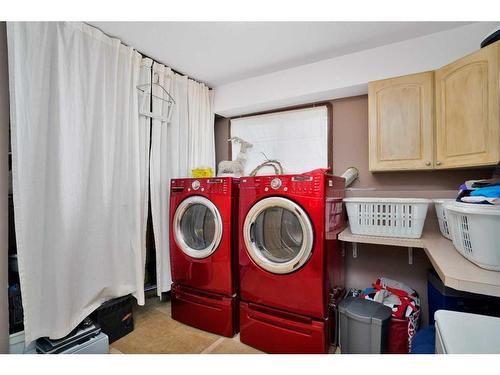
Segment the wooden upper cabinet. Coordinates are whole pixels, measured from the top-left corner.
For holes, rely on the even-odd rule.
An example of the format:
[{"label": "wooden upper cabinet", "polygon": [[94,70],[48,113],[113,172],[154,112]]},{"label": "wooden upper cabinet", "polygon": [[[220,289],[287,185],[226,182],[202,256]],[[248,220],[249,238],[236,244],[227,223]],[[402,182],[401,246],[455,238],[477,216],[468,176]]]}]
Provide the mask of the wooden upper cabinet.
[{"label": "wooden upper cabinet", "polygon": [[435,76],[436,98],[436,168],[454,168],[475,166],[492,165],[496,164],[500,159],[499,84],[499,43],[495,43],[448,65],[436,71]]},{"label": "wooden upper cabinet", "polygon": [[369,171],[383,171],[424,170],[433,168],[434,90],[434,75],[432,71],[405,76],[370,82],[368,87],[369,101]]}]

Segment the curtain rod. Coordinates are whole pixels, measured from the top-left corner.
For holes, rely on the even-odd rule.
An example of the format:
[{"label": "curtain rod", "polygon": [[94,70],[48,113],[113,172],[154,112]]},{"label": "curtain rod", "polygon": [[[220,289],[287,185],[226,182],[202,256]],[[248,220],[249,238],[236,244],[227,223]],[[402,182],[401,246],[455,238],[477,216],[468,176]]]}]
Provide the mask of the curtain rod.
[{"label": "curtain rod", "polygon": [[[177,70],[170,67],[168,65],[158,61],[142,52],[138,50],[133,47],[129,46],[129,47],[133,48],[140,54],[144,57],[147,58],[151,59],[152,61],[163,65],[170,68],[172,72],[173,72],[179,75],[185,76],[189,79],[204,85],[208,87],[210,91],[212,88],[208,86],[205,82],[200,81],[178,71]],[[122,43],[122,44],[126,45],[123,43]]]},{"label": "curtain rod", "polygon": [[[120,43],[135,50],[144,57],[150,59],[154,62],[161,64],[165,66],[169,66],[168,65],[151,57],[144,53],[140,51],[136,48],[133,46],[128,45],[123,42],[120,38],[113,36],[110,35],[98,27],[89,24],[85,22],[84,21],[85,24],[98,30],[110,38],[117,39],[121,42]],[[192,80],[201,84],[203,84],[209,88],[209,91],[213,89],[206,83],[188,76],[188,75],[184,74],[177,70],[170,67],[169,67],[173,72],[180,75],[185,76]]]}]

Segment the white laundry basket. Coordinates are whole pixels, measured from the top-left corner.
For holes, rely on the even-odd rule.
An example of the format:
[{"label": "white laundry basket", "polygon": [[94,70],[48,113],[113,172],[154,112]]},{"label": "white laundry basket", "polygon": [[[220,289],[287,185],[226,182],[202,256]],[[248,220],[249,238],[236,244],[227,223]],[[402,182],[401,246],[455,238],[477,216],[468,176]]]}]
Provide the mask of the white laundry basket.
[{"label": "white laundry basket", "polygon": [[346,205],[351,230],[352,234],[379,236],[409,238],[420,238],[427,213],[428,205],[431,201],[427,199],[411,198],[413,199],[399,198],[346,198],[344,201]]},{"label": "white laundry basket", "polygon": [[491,270],[500,271],[500,206],[454,202],[445,202],[444,206],[451,230],[453,244],[460,254],[480,267]]},{"label": "white laundry basket", "polygon": [[446,216],[446,212],[444,206],[443,208],[443,204],[446,202],[451,202],[456,201],[453,199],[433,199],[438,220],[440,230],[443,236],[451,240],[452,239],[448,220]]}]

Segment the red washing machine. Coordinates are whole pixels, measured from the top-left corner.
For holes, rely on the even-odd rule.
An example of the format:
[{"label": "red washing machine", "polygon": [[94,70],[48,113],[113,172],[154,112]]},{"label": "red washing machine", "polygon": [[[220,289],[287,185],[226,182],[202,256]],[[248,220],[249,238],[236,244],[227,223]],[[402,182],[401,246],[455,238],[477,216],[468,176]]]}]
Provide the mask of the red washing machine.
[{"label": "red washing machine", "polygon": [[171,292],[171,310],[172,318],[185,324],[224,336],[232,337],[238,330],[237,267],[237,237],[234,230],[237,226],[238,192],[238,179],[227,177],[191,179],[171,179],[170,207],[170,249],[171,269],[173,282]]},{"label": "red washing machine", "polygon": [[327,353],[329,349],[331,326],[329,303],[337,291],[342,289],[344,284],[343,253],[337,235],[345,226],[345,216],[343,211],[344,179],[330,175],[323,169],[300,175],[289,175],[246,177],[240,179],[239,231],[240,235],[239,267],[240,287],[240,338],[242,342],[269,353]]}]

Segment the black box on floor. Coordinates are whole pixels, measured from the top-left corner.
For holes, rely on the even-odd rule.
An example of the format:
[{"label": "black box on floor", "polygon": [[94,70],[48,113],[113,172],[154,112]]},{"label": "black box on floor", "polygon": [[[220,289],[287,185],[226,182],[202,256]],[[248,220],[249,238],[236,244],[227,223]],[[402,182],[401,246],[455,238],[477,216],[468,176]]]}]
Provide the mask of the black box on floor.
[{"label": "black box on floor", "polygon": [[116,298],[106,302],[103,304],[96,310],[90,316],[92,320],[100,325],[102,330],[109,338],[109,343],[113,342],[133,331],[134,327],[132,309],[136,299],[130,295],[127,296]]},{"label": "black box on floor", "polygon": [[9,301],[9,333],[12,334],[24,330],[23,319],[23,310],[21,294],[20,288],[19,284],[14,284],[9,287],[8,291]]}]

